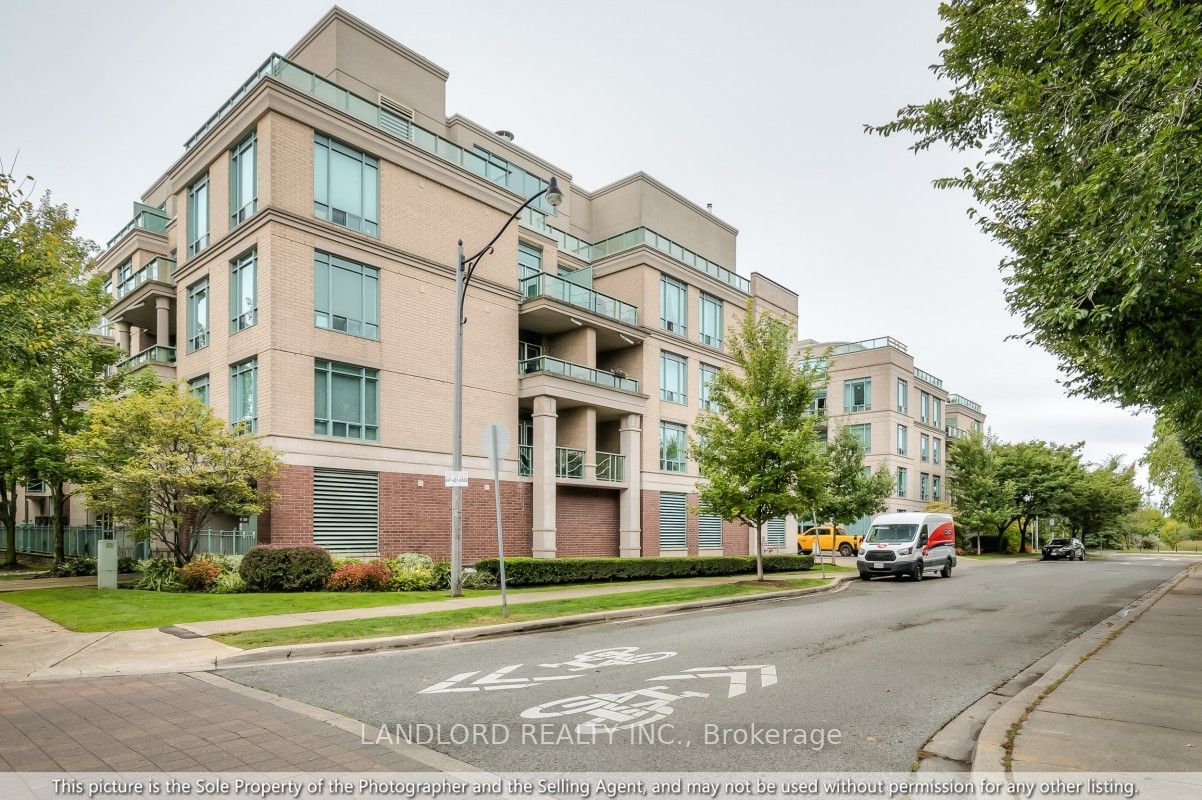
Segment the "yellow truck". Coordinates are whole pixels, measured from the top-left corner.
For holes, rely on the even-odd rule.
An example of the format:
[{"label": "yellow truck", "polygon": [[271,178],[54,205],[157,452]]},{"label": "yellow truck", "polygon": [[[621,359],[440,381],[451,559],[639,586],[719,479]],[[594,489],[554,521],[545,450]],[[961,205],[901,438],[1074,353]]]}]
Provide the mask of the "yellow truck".
[{"label": "yellow truck", "polygon": [[850,557],[855,555],[862,540],[863,535],[848,534],[843,526],[838,526],[836,535],[832,536],[832,530],[830,525],[823,525],[816,528],[811,526],[798,534],[798,547],[800,553],[813,553],[816,538],[823,554],[830,554],[836,550],[840,556]]}]

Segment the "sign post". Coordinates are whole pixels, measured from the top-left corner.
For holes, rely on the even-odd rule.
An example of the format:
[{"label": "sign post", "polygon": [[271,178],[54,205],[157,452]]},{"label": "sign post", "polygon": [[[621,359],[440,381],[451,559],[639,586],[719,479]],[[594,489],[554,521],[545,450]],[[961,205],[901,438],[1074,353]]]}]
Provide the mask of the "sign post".
[{"label": "sign post", "polygon": [[499,422],[490,422],[482,432],[482,447],[488,454],[493,477],[494,500],[496,519],[497,541],[502,616],[508,618],[507,594],[503,544],[503,535],[500,496],[500,468],[501,454],[507,450],[509,443],[509,433],[506,426]]}]

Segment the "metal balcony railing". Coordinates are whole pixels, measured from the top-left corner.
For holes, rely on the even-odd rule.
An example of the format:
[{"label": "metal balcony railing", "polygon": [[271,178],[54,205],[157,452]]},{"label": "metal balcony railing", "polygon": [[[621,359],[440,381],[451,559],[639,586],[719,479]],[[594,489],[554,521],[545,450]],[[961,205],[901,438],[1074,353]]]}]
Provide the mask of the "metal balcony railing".
[{"label": "metal balcony railing", "polygon": [[519,471],[522,476],[531,476],[534,474],[533,463],[533,445],[519,445]]},{"label": "metal balcony railing", "polygon": [[948,398],[948,406],[956,405],[965,407],[978,413],[984,413],[981,405],[975,402],[957,394],[951,394]]},{"label": "metal balcony railing", "polygon": [[609,372],[565,361],[548,356],[540,356],[519,361],[519,374],[524,376],[539,373],[555,374],[609,388],[636,394],[639,390],[639,381]]},{"label": "metal balcony railing", "polygon": [[143,229],[158,234],[163,234],[169,221],[167,215],[163,212],[154,208],[137,204],[137,210],[133,218],[113,237],[106,244],[106,250],[110,248],[131,231],[135,229]]},{"label": "metal balcony railing", "polygon": [[914,367],[913,373],[918,378],[931,385],[942,388],[943,384],[942,380],[927,372],[917,367]]},{"label": "metal balcony railing", "polygon": [[579,449],[562,447],[556,447],[556,476],[562,478],[584,478],[584,451]]},{"label": "metal balcony railing", "polygon": [[620,454],[597,451],[596,480],[619,482],[624,481],[624,456]]},{"label": "metal balcony railing", "polygon": [[589,288],[581,286],[554,275],[539,272],[521,280],[520,285],[523,298],[549,297],[612,319],[634,326],[638,324],[636,307]]},{"label": "metal balcony railing", "polygon": [[119,283],[116,287],[116,294],[117,300],[125,297],[147,281],[155,281],[173,285],[173,275],[176,264],[174,260],[164,257],[157,257]]}]

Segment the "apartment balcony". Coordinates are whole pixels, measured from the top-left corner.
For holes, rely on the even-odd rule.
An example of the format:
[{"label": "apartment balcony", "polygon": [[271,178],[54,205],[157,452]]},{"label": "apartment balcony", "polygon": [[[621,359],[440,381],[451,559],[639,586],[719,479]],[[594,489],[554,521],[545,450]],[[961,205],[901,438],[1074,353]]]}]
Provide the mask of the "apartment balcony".
[{"label": "apartment balcony", "polygon": [[629,347],[642,342],[644,337],[638,329],[638,308],[585,286],[574,283],[562,277],[545,273],[539,273],[520,280],[522,299],[520,309],[522,329],[552,337],[586,325],[597,331],[597,350],[601,352]]},{"label": "apartment balcony", "polygon": [[106,318],[110,323],[123,322],[144,330],[156,330],[158,323],[156,308],[156,298],[164,298],[174,303],[175,294],[174,273],[176,261],[160,255],[127,276],[116,281],[114,287],[114,302],[106,314]]},{"label": "apartment balcony", "polygon": [[968,437],[968,432],[957,427],[948,425],[945,429],[946,436],[950,440],[962,439]]},{"label": "apartment balcony", "polygon": [[114,367],[118,370],[125,370],[132,373],[139,370],[148,369],[161,381],[170,381],[175,379],[175,368],[176,352],[174,347],[153,345],[118,362]]},{"label": "apartment balcony", "polygon": [[519,360],[519,398],[526,399],[542,395],[555,397],[560,407],[592,406],[598,409],[601,418],[633,413],[643,413],[646,395],[640,393],[639,381],[618,373],[590,367],[545,355]]},{"label": "apartment balcony", "polygon": [[[586,477],[585,451],[579,448],[563,447],[556,447],[556,481],[583,481]],[[594,480],[599,482],[620,484],[625,482],[625,457],[621,454],[597,451],[594,469]],[[534,447],[530,445],[519,445],[519,474],[529,477],[534,475]]]},{"label": "apartment balcony", "polygon": [[148,232],[163,237],[169,220],[166,213],[156,208],[138,203],[134,203],[134,214],[132,219],[113,237],[107,242],[105,250],[109,250],[131,233],[139,230]]},{"label": "apartment balcony", "polygon": [[949,394],[947,402],[948,406],[959,406],[980,414],[984,413],[981,405],[975,402],[957,394]]}]

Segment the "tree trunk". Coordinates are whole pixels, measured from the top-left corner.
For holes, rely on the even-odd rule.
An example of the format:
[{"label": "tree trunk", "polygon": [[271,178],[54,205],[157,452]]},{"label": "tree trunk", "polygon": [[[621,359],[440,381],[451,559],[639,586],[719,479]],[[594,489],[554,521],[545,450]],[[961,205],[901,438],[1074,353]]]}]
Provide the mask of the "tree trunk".
[{"label": "tree trunk", "polygon": [[54,513],[52,519],[52,525],[54,548],[54,555],[53,562],[55,566],[62,564],[65,559],[64,508],[66,501],[65,484],[59,481],[52,484],[52,497],[54,505]]},{"label": "tree trunk", "polygon": [[763,556],[763,536],[762,531],[763,521],[757,521],[756,528],[756,567],[757,581],[764,581]]},{"label": "tree trunk", "polygon": [[5,567],[15,568],[19,565],[16,549],[16,478],[6,478],[0,488],[0,511],[5,531]]},{"label": "tree trunk", "polygon": [[978,556],[981,555],[981,536],[979,531],[976,536],[976,553]]}]

